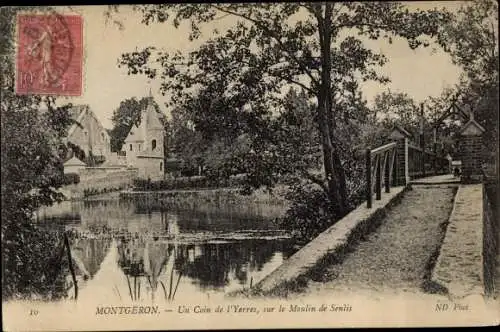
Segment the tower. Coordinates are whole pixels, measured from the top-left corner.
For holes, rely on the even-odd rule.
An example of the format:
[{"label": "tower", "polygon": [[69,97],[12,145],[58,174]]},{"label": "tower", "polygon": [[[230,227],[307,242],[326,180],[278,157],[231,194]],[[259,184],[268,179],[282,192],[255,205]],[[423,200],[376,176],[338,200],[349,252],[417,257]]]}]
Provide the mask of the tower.
[{"label": "tower", "polygon": [[147,106],[142,112],[142,116],[141,125],[144,124],[142,129],[144,130],[145,143],[145,149],[150,155],[163,158],[164,154],[164,134],[165,136],[164,128],[155,109],[153,105],[153,98],[150,96],[150,100]]},{"label": "tower", "polygon": [[162,179],[164,175],[164,140],[165,130],[159,118],[159,114],[155,109],[153,103],[153,98],[150,91],[149,100],[147,106],[141,110],[141,121],[139,125],[132,127],[126,140],[122,150],[126,152],[127,162],[130,166],[138,168],[138,174],[140,178],[155,180]]}]

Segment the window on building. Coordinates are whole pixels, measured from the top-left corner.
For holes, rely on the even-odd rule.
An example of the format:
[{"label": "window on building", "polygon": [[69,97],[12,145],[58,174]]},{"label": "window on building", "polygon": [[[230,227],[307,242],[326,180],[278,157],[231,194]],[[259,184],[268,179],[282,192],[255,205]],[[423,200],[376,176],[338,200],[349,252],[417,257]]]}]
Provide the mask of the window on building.
[{"label": "window on building", "polygon": [[161,161],[160,164],[160,171],[164,170],[162,169],[163,167],[163,165]]},{"label": "window on building", "polygon": [[141,151],[142,146],[140,145],[142,144],[138,144],[138,151]]},{"label": "window on building", "polygon": [[132,144],[129,144],[129,148],[131,152],[132,150]]},{"label": "window on building", "polygon": [[88,134],[88,132],[86,131],[84,131],[84,135],[87,136]]},{"label": "window on building", "polygon": [[152,141],[152,150],[155,150],[156,148],[156,141],[154,138]]}]

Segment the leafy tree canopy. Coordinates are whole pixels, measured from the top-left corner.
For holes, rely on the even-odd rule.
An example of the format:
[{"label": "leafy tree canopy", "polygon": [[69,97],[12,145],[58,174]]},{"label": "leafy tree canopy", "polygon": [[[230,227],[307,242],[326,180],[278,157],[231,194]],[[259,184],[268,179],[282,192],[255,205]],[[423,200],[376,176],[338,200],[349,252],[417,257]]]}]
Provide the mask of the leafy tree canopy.
[{"label": "leafy tree canopy", "polygon": [[[129,74],[142,74],[162,80],[162,92],[172,94],[171,103],[204,112],[195,122],[197,127],[208,136],[221,133],[233,140],[245,133],[250,139],[253,151],[258,152],[260,164],[267,165],[268,148],[260,147],[274,137],[273,127],[270,123],[275,109],[280,107],[283,89],[292,84],[304,90],[307,96],[315,99],[313,111],[323,151],[324,173],[319,179],[330,200],[342,214],[347,211],[347,198],[343,151],[347,148],[341,127],[358,114],[349,106],[358,96],[358,81],[363,80],[375,80],[386,83],[387,78],[378,74],[376,69],[387,61],[384,55],[375,52],[364,45],[363,40],[384,38],[390,42],[396,37],[405,38],[411,48],[429,44],[428,36],[435,37],[439,28],[450,16],[442,10],[411,11],[402,4],[391,2],[366,2],[358,3],[344,2],[340,3],[291,3],[267,4],[204,4],[148,5],[135,7],[143,14],[143,24],[171,22],[176,27],[186,21],[191,27],[190,40],[199,39],[204,25],[229,15],[235,21],[232,27],[216,32],[198,48],[186,55],[159,50],[153,45],[142,50],[123,54],[120,60],[121,65],[127,67]],[[278,177],[255,174],[254,178],[272,185]],[[256,171],[268,168],[255,166]]]},{"label": "leafy tree canopy", "polygon": [[[498,30],[498,2],[494,0],[477,0],[464,2],[448,22],[444,24],[438,36],[439,41],[449,53],[456,64],[460,65],[464,72],[460,82],[454,89],[453,95],[458,98],[457,102],[462,105],[473,109],[476,119],[486,130],[484,137],[487,148],[491,153],[489,160],[494,163],[496,149],[498,142],[498,95],[499,75]],[[446,96],[446,91],[443,96],[449,104],[453,98]]]}]

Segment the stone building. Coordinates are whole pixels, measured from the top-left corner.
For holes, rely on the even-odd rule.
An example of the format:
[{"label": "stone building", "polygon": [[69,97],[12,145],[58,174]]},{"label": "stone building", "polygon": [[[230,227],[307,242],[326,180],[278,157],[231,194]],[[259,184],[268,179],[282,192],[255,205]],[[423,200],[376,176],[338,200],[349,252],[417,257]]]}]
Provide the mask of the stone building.
[{"label": "stone building", "polygon": [[77,173],[81,170],[86,168],[86,164],[75,156],[74,156],[64,163],[64,173]]},{"label": "stone building", "polygon": [[89,157],[90,153],[98,160],[104,161],[111,153],[110,138],[107,132],[88,105],[75,105],[70,110],[71,118],[78,123],[73,124],[68,131],[67,142],[76,145],[85,153],[85,157]]},{"label": "stone building", "polygon": [[139,125],[134,125],[131,129],[121,150],[126,154],[126,159],[127,165],[138,169],[138,178],[156,180],[164,178],[164,140],[165,130],[151,101],[141,112],[141,121]]}]

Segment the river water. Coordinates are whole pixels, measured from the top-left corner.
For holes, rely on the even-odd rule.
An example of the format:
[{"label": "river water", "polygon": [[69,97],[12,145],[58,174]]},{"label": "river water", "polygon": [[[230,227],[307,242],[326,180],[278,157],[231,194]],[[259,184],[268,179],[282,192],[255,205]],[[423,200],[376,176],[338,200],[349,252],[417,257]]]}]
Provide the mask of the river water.
[{"label": "river water", "polygon": [[[50,229],[68,232],[78,286],[78,300],[111,301],[157,302],[187,298],[211,299],[234,291],[253,286],[277,267],[294,252],[293,244],[285,232],[277,228],[273,220],[283,212],[283,208],[274,206],[254,204],[231,204],[219,205],[211,203],[174,206],[152,205],[144,202],[126,201],[114,199],[66,202],[38,211],[37,216],[38,223]],[[72,279],[68,270],[66,280],[71,289]],[[74,291],[68,290],[69,298],[74,297]]]}]

